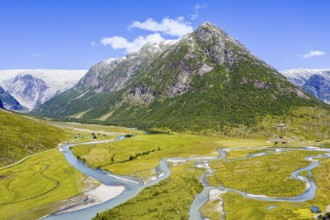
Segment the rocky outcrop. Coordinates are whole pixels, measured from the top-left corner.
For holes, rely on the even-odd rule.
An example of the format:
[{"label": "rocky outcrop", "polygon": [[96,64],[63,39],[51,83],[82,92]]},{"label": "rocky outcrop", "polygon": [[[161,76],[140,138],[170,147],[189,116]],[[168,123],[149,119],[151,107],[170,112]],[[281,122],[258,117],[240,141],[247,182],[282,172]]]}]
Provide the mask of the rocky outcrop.
[{"label": "rocky outcrop", "polygon": [[156,91],[152,90],[146,86],[144,85],[140,85],[140,86],[132,88],[127,96],[129,102],[139,103],[142,104],[146,104],[152,102],[156,97]]},{"label": "rocky outcrop", "polygon": [[273,84],[269,82],[264,82],[257,80],[254,82],[254,87],[257,88],[263,89],[267,89]]}]

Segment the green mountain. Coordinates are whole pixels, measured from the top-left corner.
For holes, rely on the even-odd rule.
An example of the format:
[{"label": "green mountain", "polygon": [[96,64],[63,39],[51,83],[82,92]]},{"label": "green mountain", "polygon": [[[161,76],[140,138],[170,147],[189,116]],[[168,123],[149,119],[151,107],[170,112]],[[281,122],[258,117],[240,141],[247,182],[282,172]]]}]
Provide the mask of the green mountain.
[{"label": "green mountain", "polygon": [[0,167],[6,165],[13,163],[26,156],[31,154],[55,147],[67,137],[65,133],[62,129],[52,126],[51,126],[43,121],[35,119],[20,115],[15,113],[0,109],[0,123],[1,127],[0,144]]},{"label": "green mountain", "polygon": [[175,130],[203,131],[208,130],[216,132],[241,126],[249,128],[258,124],[267,116],[282,116],[302,107],[310,107],[324,111],[329,111],[329,106],[322,103],[292,84],[276,70],[249,52],[245,47],[222,30],[207,21],[192,33],[177,41],[171,41],[159,43],[148,43],[138,52],[130,54],[124,58],[105,60],[93,66],[86,75],[70,90],[55,97],[39,107],[32,113],[37,115],[74,121],[104,123],[144,128],[169,128]]}]

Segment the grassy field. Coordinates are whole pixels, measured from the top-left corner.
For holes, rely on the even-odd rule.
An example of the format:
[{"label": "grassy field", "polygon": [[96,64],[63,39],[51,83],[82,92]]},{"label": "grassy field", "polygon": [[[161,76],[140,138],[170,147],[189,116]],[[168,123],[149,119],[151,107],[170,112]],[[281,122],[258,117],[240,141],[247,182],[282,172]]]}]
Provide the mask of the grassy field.
[{"label": "grassy field", "polygon": [[211,201],[208,201],[202,206],[200,211],[203,216],[208,216],[206,217],[212,220],[221,220],[222,218],[222,213],[219,209],[219,202],[221,202],[217,199],[215,199]]},{"label": "grassy field", "polygon": [[[75,143],[75,144],[79,143],[92,141],[99,140],[106,140],[113,139],[117,136],[128,134],[135,135],[139,134],[143,134],[143,132],[135,129],[125,128],[123,127],[109,126],[94,124],[85,124],[69,122],[47,121],[49,124],[60,128],[64,130],[68,135],[71,143]],[[97,139],[93,139],[93,133],[96,138]]]},{"label": "grassy field", "polygon": [[0,167],[13,163],[21,159],[26,156],[49,149],[56,147],[59,143],[67,139],[68,139],[68,135],[64,131],[64,130],[57,127],[51,126],[45,122],[40,120],[34,119],[14,113],[2,110],[0,110],[0,123],[1,127],[0,144]]},{"label": "grassy field", "polygon": [[[250,130],[255,132],[249,135],[251,138],[256,137],[263,137],[273,141],[278,140],[278,136],[282,136],[284,141],[296,141],[303,140],[301,141],[311,140],[309,141],[320,139],[329,139],[329,132],[330,116],[328,111],[319,108],[305,107],[301,107],[290,110],[288,113],[280,116],[275,116],[267,115],[260,119],[259,123],[255,127]],[[279,127],[278,124],[284,124],[284,127]]]},{"label": "grassy field", "polygon": [[317,152],[291,151],[289,152],[284,152],[280,154],[274,154],[242,160],[230,161],[212,161],[210,164],[212,169],[216,169],[215,174],[218,177],[225,187],[236,189],[259,195],[264,195],[272,197],[289,197],[301,194],[305,189],[305,184],[301,181],[290,178],[292,172],[302,167],[308,166],[311,163],[303,159],[307,156],[321,154]]},{"label": "grassy field", "polygon": [[111,133],[128,134],[126,133],[133,134],[141,134],[144,132],[135,129],[133,128],[128,128],[116,126],[109,126],[97,124],[85,124],[70,122],[50,121],[48,121],[50,124],[64,128],[75,129],[73,130],[89,131],[96,132]]},{"label": "grassy field", "polygon": [[69,165],[66,161],[62,153],[55,149],[61,142],[72,142],[76,143],[94,140],[91,133],[94,133],[98,140],[112,139],[119,135],[128,133],[133,134],[138,134],[143,132],[125,128],[99,125],[55,122],[36,119],[10,112],[0,110],[0,120],[1,128],[0,147],[0,219],[5,219],[13,217],[20,219],[34,219],[50,213],[56,210],[65,203],[63,200],[79,194],[96,183]]},{"label": "grassy field", "polygon": [[199,177],[204,170],[197,169],[193,167],[193,162],[187,162],[171,168],[171,176],[163,181],[154,186],[149,187],[143,190],[139,195],[128,201],[112,209],[97,215],[93,220],[105,220],[107,219],[112,220],[119,219],[123,220],[132,219],[140,220],[145,219],[156,219],[173,220],[188,219],[190,206],[193,200],[195,195],[201,192],[203,188],[199,181]]},{"label": "grassy field", "polygon": [[[281,135],[283,140],[289,141],[288,145],[276,145],[283,147],[305,146],[306,143],[315,144],[315,139],[323,137],[314,134],[299,136],[294,123],[289,121],[299,120],[302,126],[309,122],[309,117],[303,117],[308,111],[299,112],[298,116],[292,115],[290,120],[284,121],[280,118],[264,119],[260,126],[273,126],[271,132],[259,134],[252,139],[206,136],[179,133],[146,135],[139,131],[127,128],[89,124],[82,124],[66,122],[43,121],[0,110],[0,123],[2,127],[2,134],[0,138],[0,166],[7,165],[31,154],[35,154],[10,167],[0,169],[0,219],[4,219],[14,217],[18,219],[34,219],[56,210],[63,204],[63,200],[74,196],[91,187],[85,176],[66,163],[62,154],[54,148],[61,142],[65,141],[76,143],[96,140],[92,137],[93,132],[98,140],[112,139],[119,135],[132,134],[133,136],[122,141],[93,145],[79,145],[72,148],[75,155],[92,167],[108,170],[116,174],[129,175],[147,180],[150,176],[155,175],[154,169],[159,163],[160,159],[173,157],[216,156],[218,148],[230,148],[262,146],[273,146],[273,141]],[[216,175],[207,177],[210,184],[216,186],[221,183],[230,188],[234,188],[257,194],[280,197],[297,195],[304,190],[305,186],[302,182],[290,178],[291,172],[310,163],[304,160],[306,156],[320,153],[295,151],[236,161],[215,161],[210,163]],[[202,170],[194,168],[192,162],[187,162],[178,166],[172,167],[172,175],[167,179],[156,185],[143,190],[138,196],[115,208],[99,215],[96,219],[172,219],[187,219],[190,206],[195,194],[201,191],[202,187],[198,180]],[[311,218],[309,206],[317,204],[323,211],[330,203],[330,164],[329,160],[322,160],[322,165],[312,171],[319,188],[315,199],[304,203],[276,203],[279,208],[267,210],[268,206],[275,203],[246,199],[235,193],[226,193],[224,196],[227,219],[298,219]],[[269,150],[244,150],[230,151],[228,158],[235,158],[244,157],[248,154]],[[219,213],[211,212],[217,205],[217,200],[206,204],[204,208],[212,219],[217,218]],[[279,128],[275,125],[281,122],[286,122],[286,128]],[[307,131],[316,127],[311,121],[310,127],[301,127]],[[329,140],[324,140],[324,147],[328,147]],[[318,117],[322,117],[323,111],[319,112]],[[260,138],[263,134],[267,138]],[[320,123],[329,123],[325,120]]]},{"label": "grassy field", "polygon": [[[330,167],[330,159],[320,159],[321,165],[312,170],[313,176],[318,187],[315,198],[311,200],[299,203],[285,202],[271,202],[248,199],[234,192],[229,192],[223,195],[224,203],[224,209],[226,213],[226,220],[246,219],[248,220],[252,219],[259,220],[263,219],[267,220],[288,219],[312,219],[316,215],[310,212],[310,206],[318,206],[322,212],[325,212],[330,205],[330,177],[329,173]],[[261,170],[251,166],[251,172],[248,174],[254,173],[247,178],[245,173],[249,171],[245,170],[244,172],[232,172],[228,180],[237,187],[244,188],[251,191],[256,190],[256,185],[263,187],[262,191],[259,193],[269,194],[265,192],[277,192],[272,189],[277,186],[272,182],[265,185],[265,181],[261,181],[256,184],[251,182],[252,179],[258,179],[259,173]],[[203,214],[213,220],[216,219],[221,219],[220,213],[214,209],[219,202],[219,200],[215,200],[206,203],[202,208]],[[293,164],[293,167],[288,169],[293,169],[297,164],[292,163],[304,157],[304,155],[296,155],[288,154],[283,156],[282,161],[268,159],[270,163],[276,163],[289,167]],[[274,181],[274,179],[278,185],[280,182],[281,176],[286,177],[275,172],[272,178],[269,178],[269,181]],[[238,185],[232,178],[236,178],[239,174],[244,181],[239,181],[243,184]],[[288,184],[284,184],[289,190],[282,189],[283,192],[287,191],[292,192],[292,185]],[[290,157],[291,164],[285,163],[285,157]],[[262,175],[265,179],[269,174],[267,170],[262,172],[268,173],[268,175]],[[247,164],[240,161],[242,167]],[[277,206],[273,209],[267,209],[271,206]],[[231,184],[229,187],[234,188]],[[278,157],[282,157],[281,153]],[[280,181],[276,181],[277,177]],[[250,186],[246,185],[250,182]],[[288,170],[288,175],[291,172]],[[226,179],[225,177],[220,180]]]},{"label": "grassy field", "polygon": [[165,134],[156,134],[152,135],[138,135],[122,141],[110,143],[85,146],[87,145],[76,146],[72,148],[73,153],[83,160],[90,166],[108,170],[114,173],[144,178],[153,175],[152,170],[159,164],[159,160],[163,158],[178,157],[184,157],[199,156],[203,155],[208,156],[216,156],[217,154],[216,150],[223,147],[256,146],[263,146],[267,144],[265,141],[259,140],[230,139],[183,134],[173,134],[169,135]]},{"label": "grassy field", "polygon": [[57,209],[60,204],[53,203],[77,195],[90,186],[85,184],[83,180],[86,178],[83,174],[76,170],[67,163],[62,153],[61,153],[56,149],[48,151],[40,153],[32,156],[15,166],[5,169],[0,170],[0,219],[5,219],[28,210],[41,206],[43,206],[42,209],[38,209],[34,212],[28,213],[20,217],[27,220],[26,215],[28,215],[30,219],[34,219],[46,214]]}]

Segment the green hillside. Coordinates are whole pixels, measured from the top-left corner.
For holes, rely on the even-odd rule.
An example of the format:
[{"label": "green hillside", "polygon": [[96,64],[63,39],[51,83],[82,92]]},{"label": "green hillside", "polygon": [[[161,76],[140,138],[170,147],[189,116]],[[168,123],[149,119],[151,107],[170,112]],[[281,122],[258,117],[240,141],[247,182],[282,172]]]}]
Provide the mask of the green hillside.
[{"label": "green hillside", "polygon": [[[152,45],[147,45],[138,53],[127,57],[124,61],[120,61],[115,68],[97,71],[95,65],[82,80],[86,86],[78,86],[50,100],[38,108],[34,113],[41,116],[60,118],[64,120],[110,124],[143,128],[167,128],[179,131],[190,131],[199,132],[208,130],[212,133],[222,132],[241,126],[248,128],[255,127],[270,115],[274,117],[284,116],[302,107],[310,107],[328,112],[330,107],[314,98],[293,85],[277,71],[253,55],[237,41],[232,38],[226,33],[210,23],[205,23],[194,32],[177,42],[153,53]],[[150,65],[141,65],[146,63]]]},{"label": "green hillside", "polygon": [[50,125],[42,121],[24,116],[11,112],[0,110],[0,123],[1,127],[0,144],[0,166],[2,166],[13,163],[19,160],[28,155],[48,149],[56,147],[61,141],[65,140],[66,136],[63,130],[59,128]]}]

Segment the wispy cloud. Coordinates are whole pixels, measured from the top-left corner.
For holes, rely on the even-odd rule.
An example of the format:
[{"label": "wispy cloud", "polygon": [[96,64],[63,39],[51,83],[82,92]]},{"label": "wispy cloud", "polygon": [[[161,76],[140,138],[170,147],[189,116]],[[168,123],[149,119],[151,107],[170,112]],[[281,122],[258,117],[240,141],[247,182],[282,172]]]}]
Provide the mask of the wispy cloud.
[{"label": "wispy cloud", "polygon": [[40,57],[45,58],[46,56],[46,55],[39,52],[35,52],[37,53],[33,53],[32,56],[35,57]]},{"label": "wispy cloud", "polygon": [[90,46],[98,46],[98,45],[95,41],[91,41],[90,44]]},{"label": "wispy cloud", "polygon": [[185,22],[184,17],[179,17],[175,19],[165,18],[160,22],[155,21],[151,18],[146,19],[144,22],[134,21],[129,27],[129,29],[136,28],[145,30],[153,32],[158,32],[171,36],[177,37],[181,37],[184,35],[193,31],[193,28],[189,22]]},{"label": "wispy cloud", "polygon": [[123,49],[128,53],[135,52],[139,50],[142,46],[149,42],[160,42],[165,40],[159,33],[155,33],[145,36],[139,36],[132,41],[130,43],[126,38],[119,36],[115,36],[101,39],[100,44],[106,46],[110,45],[113,49],[117,50],[118,49]]},{"label": "wispy cloud", "polygon": [[194,8],[194,13],[189,17],[193,20],[195,20],[199,17],[199,13],[200,9],[206,8],[207,6],[207,4],[205,3],[199,3],[195,5]]},{"label": "wispy cloud", "polygon": [[307,59],[311,58],[312,57],[318,56],[322,56],[326,55],[326,53],[322,51],[316,50],[312,51],[309,52],[309,53],[301,55],[302,58]]}]

